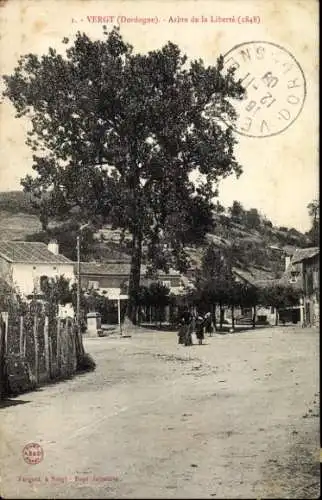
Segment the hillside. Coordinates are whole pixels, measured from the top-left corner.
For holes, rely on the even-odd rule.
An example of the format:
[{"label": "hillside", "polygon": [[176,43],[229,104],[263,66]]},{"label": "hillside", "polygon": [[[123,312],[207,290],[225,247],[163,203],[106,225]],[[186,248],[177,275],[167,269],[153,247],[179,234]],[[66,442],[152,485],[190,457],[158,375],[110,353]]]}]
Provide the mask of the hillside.
[{"label": "hillside", "polygon": [[[207,236],[208,242],[213,242],[218,248],[229,248],[235,266],[246,271],[262,270],[263,275],[267,274],[272,278],[279,277],[284,269],[284,259],[282,250],[288,254],[292,254],[296,248],[303,248],[311,245],[308,237],[295,229],[289,229],[285,227],[274,227],[270,221],[260,217],[255,209],[239,212],[238,217],[233,214],[227,215],[230,209],[222,213],[214,213],[215,226],[214,231]],[[26,195],[21,191],[0,193],[0,239],[13,240],[31,240],[46,241],[48,235],[41,231],[41,225],[30,204]],[[84,259],[105,261],[103,260],[120,258],[121,252],[129,253],[120,244],[120,231],[113,231],[107,226],[94,236],[90,235],[89,242],[83,253]],[[67,224],[59,229],[53,229],[54,234],[61,242],[61,250],[70,258],[75,259],[75,245],[71,242],[76,240],[75,229]],[[202,257],[203,247],[188,248],[193,267],[198,266]]]}]

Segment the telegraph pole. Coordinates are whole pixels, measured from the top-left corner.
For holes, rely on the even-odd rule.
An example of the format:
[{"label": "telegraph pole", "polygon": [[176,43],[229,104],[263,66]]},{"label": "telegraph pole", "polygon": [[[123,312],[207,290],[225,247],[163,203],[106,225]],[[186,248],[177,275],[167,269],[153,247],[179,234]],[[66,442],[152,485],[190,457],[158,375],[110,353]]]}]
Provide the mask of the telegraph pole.
[{"label": "telegraph pole", "polygon": [[76,316],[76,320],[77,336],[79,344],[79,347],[81,354],[84,354],[84,349],[82,341],[81,326],[80,308],[81,286],[81,275],[80,268],[81,264],[80,251],[80,244],[81,232],[85,227],[89,226],[89,222],[79,228],[79,234],[77,237],[77,243],[76,247],[77,251],[77,293]]},{"label": "telegraph pole", "polygon": [[81,329],[80,320],[80,298],[81,288],[80,267],[80,236],[77,236],[77,300],[76,313],[77,331],[80,338]]}]

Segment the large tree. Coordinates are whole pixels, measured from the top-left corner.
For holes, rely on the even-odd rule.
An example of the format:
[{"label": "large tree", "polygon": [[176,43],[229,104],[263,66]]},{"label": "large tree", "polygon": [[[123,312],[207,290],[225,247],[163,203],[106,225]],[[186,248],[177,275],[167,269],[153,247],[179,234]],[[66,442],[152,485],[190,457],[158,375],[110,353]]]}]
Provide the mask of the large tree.
[{"label": "large tree", "polygon": [[[231,127],[224,125],[235,120],[235,111],[230,99],[241,99],[244,91],[239,82],[235,82],[233,70],[225,71],[223,58],[219,57],[215,66],[206,66],[201,59],[190,63],[176,45],[170,42],[161,48],[144,54],[135,53],[132,47],[123,40],[118,29],[114,28],[110,33],[104,32],[104,39],[92,41],[86,34],[78,32],[72,44],[65,38],[66,50],[62,55],[50,48],[46,55],[27,54],[21,57],[12,75],[5,76],[6,89],[5,94],[15,106],[18,117],[25,116],[32,122],[27,142],[35,153],[33,157],[33,166],[36,176],[26,176],[23,181],[24,189],[46,203],[43,213],[49,217],[64,217],[71,212],[80,222],[89,221],[101,224],[107,220],[132,235],[132,259],[129,286],[128,317],[135,319],[135,296],[139,286],[143,243],[150,258],[159,266],[172,264],[180,268],[185,262],[184,245],[198,239],[202,239],[211,222],[211,203],[218,180],[234,173],[239,176],[241,168],[234,156],[235,139]],[[190,175],[195,172],[200,182],[193,183]],[[201,213],[203,224],[199,224]]]}]

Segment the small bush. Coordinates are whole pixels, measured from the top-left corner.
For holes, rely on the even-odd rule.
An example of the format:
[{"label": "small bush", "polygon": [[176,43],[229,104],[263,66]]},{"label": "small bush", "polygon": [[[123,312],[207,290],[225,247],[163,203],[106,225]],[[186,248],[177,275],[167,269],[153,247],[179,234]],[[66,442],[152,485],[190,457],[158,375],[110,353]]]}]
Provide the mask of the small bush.
[{"label": "small bush", "polygon": [[77,371],[84,372],[90,371],[94,371],[96,367],[96,364],[91,355],[87,353],[86,353],[78,359],[77,366]]}]

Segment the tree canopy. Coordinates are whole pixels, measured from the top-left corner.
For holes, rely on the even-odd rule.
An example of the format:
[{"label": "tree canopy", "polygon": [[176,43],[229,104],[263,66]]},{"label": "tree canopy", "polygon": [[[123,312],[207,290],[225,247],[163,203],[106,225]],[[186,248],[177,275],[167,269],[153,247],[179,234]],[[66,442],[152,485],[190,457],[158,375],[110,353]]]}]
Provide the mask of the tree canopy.
[{"label": "tree canopy", "polygon": [[[11,100],[17,111],[17,117],[26,116],[32,123],[27,142],[34,152],[33,161],[34,176],[26,176],[21,183],[39,202],[39,210],[44,227],[49,217],[64,218],[71,214],[81,222],[90,221],[99,225],[108,219],[114,225],[132,234],[132,260],[129,290],[128,316],[133,317],[133,298],[139,286],[143,241],[149,258],[159,266],[174,265],[180,269],[186,262],[184,248],[187,243],[202,239],[212,223],[211,213],[214,188],[221,179],[234,173],[238,176],[243,171],[233,155],[236,141],[231,128],[224,123],[234,122],[236,115],[230,98],[241,99],[244,91],[240,83],[235,81],[232,69],[225,73],[223,58],[219,57],[214,66],[206,66],[201,59],[189,63],[176,44],[169,42],[160,49],[141,54],[134,52],[133,47],[124,41],[118,29],[114,28],[100,40],[91,40],[86,34],[78,32],[73,43],[65,37],[66,51],[62,55],[51,47],[45,55],[28,54],[20,58],[12,75],[5,76],[6,89],[4,95]],[[200,182],[193,182],[190,176],[196,173]]]},{"label": "tree canopy", "polygon": [[307,207],[311,221],[311,227],[307,234],[309,237],[311,241],[314,246],[319,246],[320,244],[320,231],[319,208],[319,200],[314,200],[310,203],[309,203]]}]

